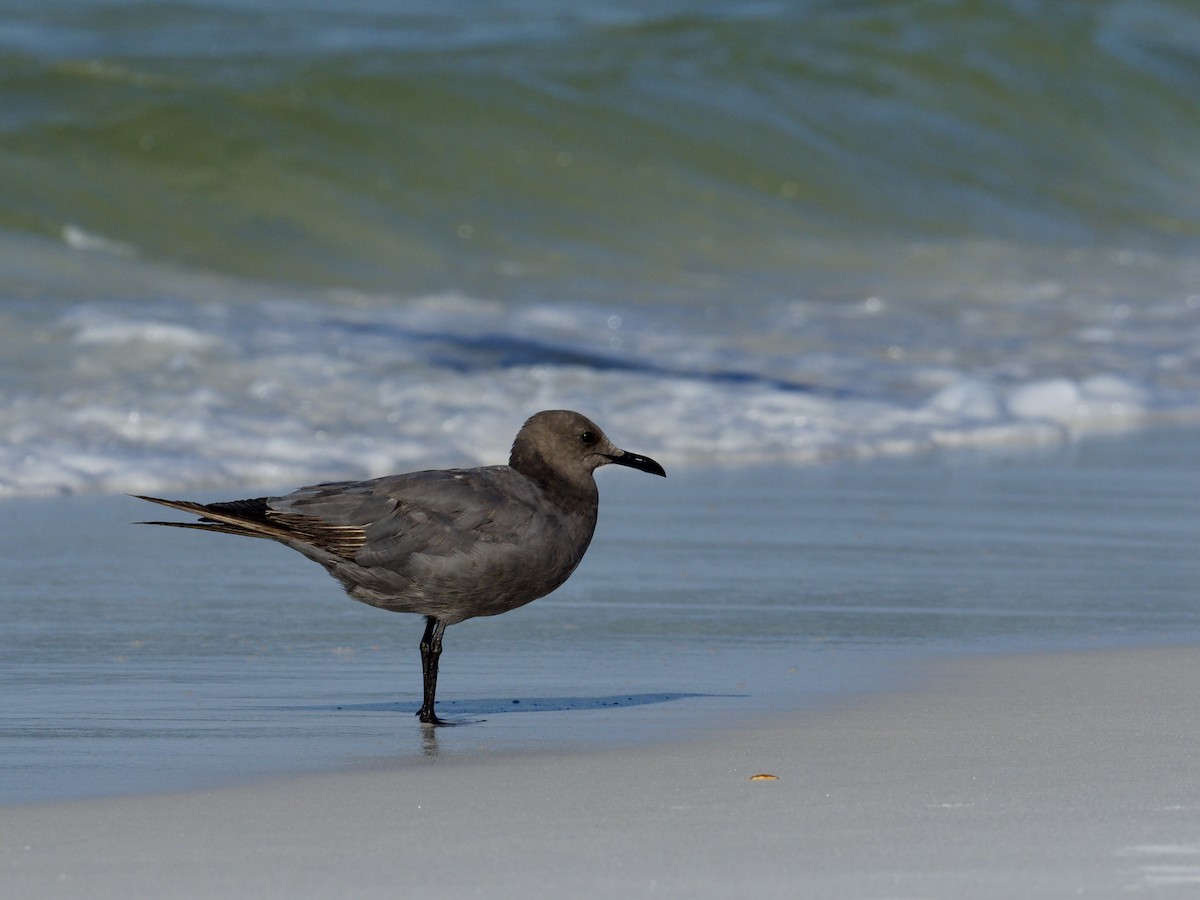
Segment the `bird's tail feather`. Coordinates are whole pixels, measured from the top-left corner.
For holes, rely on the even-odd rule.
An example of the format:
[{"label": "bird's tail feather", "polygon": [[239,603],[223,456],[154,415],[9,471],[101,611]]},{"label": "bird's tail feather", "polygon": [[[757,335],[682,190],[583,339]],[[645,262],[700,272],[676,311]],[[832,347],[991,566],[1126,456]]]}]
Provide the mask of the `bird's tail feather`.
[{"label": "bird's tail feather", "polygon": [[278,540],[286,540],[292,536],[289,531],[269,521],[266,517],[266,499],[235,501],[227,503],[203,504],[190,501],[170,500],[141,495],[131,495],[137,498],[199,516],[200,520],[196,522],[150,521],[135,523],[185,528],[244,536]]}]

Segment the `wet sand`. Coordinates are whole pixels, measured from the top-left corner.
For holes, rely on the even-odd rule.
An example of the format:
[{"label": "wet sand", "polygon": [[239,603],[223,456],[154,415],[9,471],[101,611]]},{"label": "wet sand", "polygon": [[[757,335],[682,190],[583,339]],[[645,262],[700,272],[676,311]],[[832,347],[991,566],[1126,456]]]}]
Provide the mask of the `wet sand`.
[{"label": "wet sand", "polygon": [[276,545],[128,526],[145,511],[130,498],[58,498],[4,503],[0,649],[5,685],[0,734],[0,894],[24,897],[729,897],[1048,897],[1200,892],[1200,787],[1194,693],[1200,681],[1195,430],[1178,429],[1091,441],[1045,453],[953,456],[805,469],[674,472],[663,496],[608,478],[597,543],[574,578],[555,595],[507,615],[461,625],[448,636],[442,713],[467,724],[426,734],[415,721],[417,621],[348,602],[318,569]]},{"label": "wet sand", "polygon": [[[472,723],[440,737],[441,757],[548,750],[597,750],[753,725],[768,716],[836,706],[903,680],[908,661],[947,654],[1052,651],[1132,644],[1200,643],[1200,511],[1195,429],[1175,429],[1087,441],[1063,448],[998,455],[963,454],[796,469],[679,470],[649,491],[643,481],[602,470],[604,495],[597,537],[579,570],[559,591],[524,608],[448,629],[440,686],[442,715]],[[0,807],[89,797],[208,788],[255,779],[353,769],[423,756],[425,748],[412,714],[420,703],[419,618],[382,612],[348,600],[319,567],[270,542],[130,525],[154,509],[129,497],[59,497],[1,503],[0,628]],[[253,494],[233,489],[210,499]]]},{"label": "wet sand", "polygon": [[1180,897],[1200,889],[1200,727],[1194,712],[1200,649],[1176,647],[976,658],[927,663],[920,687],[861,697],[836,709],[811,711],[758,727],[714,732],[705,738],[618,749],[445,757],[434,754],[364,771],[285,779],[245,787],[6,809],[0,819],[0,881],[10,895],[26,897],[555,897],[1009,897],[1125,896],[1132,891]]}]

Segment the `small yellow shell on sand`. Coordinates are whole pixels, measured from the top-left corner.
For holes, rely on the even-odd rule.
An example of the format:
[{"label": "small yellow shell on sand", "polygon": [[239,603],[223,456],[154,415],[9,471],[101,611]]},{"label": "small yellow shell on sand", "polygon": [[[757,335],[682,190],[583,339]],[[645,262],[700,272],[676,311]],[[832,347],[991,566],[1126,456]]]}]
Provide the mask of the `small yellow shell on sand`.
[{"label": "small yellow shell on sand", "polygon": [[771,774],[761,773],[750,776],[750,781],[771,781],[778,780],[778,776]]}]

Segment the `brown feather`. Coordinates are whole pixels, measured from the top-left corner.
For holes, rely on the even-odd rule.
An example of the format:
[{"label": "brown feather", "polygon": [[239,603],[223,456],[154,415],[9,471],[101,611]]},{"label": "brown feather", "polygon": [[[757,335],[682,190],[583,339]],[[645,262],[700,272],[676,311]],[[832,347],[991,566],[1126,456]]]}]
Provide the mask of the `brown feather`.
[{"label": "brown feather", "polygon": [[263,503],[260,509],[245,503],[247,513],[253,508],[262,518],[221,508],[227,504],[208,505],[190,501],[169,500],[141,495],[132,495],[141,499],[200,516],[200,522],[148,522],[140,523],[186,528],[275,540],[291,545],[302,543],[324,550],[346,559],[352,559],[366,542],[365,530],[357,526],[331,524],[315,517],[292,513],[277,513]]}]

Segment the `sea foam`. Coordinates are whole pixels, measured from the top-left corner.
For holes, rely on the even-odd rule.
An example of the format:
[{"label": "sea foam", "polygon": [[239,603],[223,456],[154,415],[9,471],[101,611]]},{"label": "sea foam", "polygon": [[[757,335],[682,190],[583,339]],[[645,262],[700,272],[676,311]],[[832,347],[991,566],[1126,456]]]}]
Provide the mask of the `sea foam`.
[{"label": "sea foam", "polygon": [[[1156,362],[1131,354],[1112,339],[1096,357],[1097,371],[1042,377],[1039,356],[1064,352],[1029,338],[1024,357],[999,360],[998,348],[977,337],[935,354],[912,337],[901,352],[894,343],[899,313],[871,314],[843,335],[844,308],[811,306],[793,334],[763,324],[777,321],[774,306],[747,307],[746,314],[715,323],[648,308],[545,303],[507,304],[450,294],[400,300],[344,293],[246,302],[223,300],[108,301],[68,304],[44,327],[48,343],[40,370],[6,373],[8,402],[0,412],[0,493],[7,495],[289,484],[311,480],[370,477],[408,468],[501,463],[519,423],[539,408],[581,409],[601,422],[621,444],[661,457],[669,466],[815,462],[923,452],[951,447],[1047,444],[1094,430],[1131,427],[1196,412],[1174,392],[1133,377]],[[855,345],[864,339],[884,349],[878,355]],[[822,346],[809,349],[812,332],[823,336]],[[1094,333],[1079,346],[1096,346]],[[1101,362],[1124,371],[1102,371]]]}]

